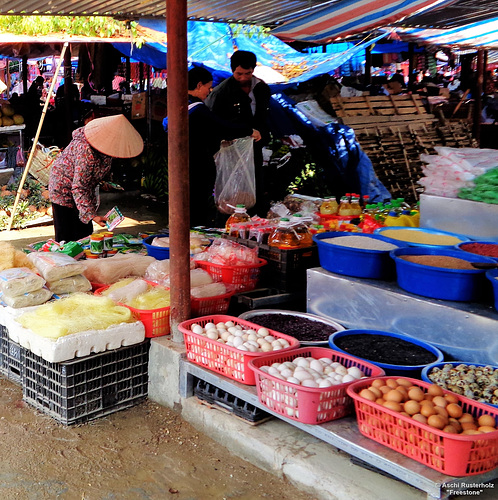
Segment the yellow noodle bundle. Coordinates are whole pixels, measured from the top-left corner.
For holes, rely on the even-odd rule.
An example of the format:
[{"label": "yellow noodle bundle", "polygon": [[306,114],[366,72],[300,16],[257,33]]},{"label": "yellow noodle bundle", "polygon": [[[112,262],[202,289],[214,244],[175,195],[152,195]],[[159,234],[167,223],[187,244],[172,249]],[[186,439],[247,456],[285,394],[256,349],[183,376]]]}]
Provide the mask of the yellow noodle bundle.
[{"label": "yellow noodle bundle", "polygon": [[160,287],[151,287],[148,291],[137,296],[128,303],[126,304],[136,309],[144,310],[148,310],[164,308],[170,306],[170,291]]},{"label": "yellow noodle bundle", "polygon": [[136,321],[128,308],[116,305],[110,298],[90,295],[83,293],[75,293],[63,299],[42,305],[33,312],[24,313],[17,320],[22,326],[43,337],[55,339],[75,333],[90,330],[104,330],[113,325],[123,323]]}]

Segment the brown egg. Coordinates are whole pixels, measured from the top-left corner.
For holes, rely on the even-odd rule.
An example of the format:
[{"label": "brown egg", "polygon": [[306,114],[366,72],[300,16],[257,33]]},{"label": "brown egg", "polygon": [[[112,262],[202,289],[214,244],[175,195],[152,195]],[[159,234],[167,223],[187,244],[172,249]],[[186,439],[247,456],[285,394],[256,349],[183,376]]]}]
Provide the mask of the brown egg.
[{"label": "brown egg", "polygon": [[[410,417],[412,416],[405,411],[401,411],[400,414],[401,415],[408,417]],[[399,422],[398,423],[399,425],[403,425]]]},{"label": "brown egg", "polygon": [[429,417],[436,414],[436,412],[433,406],[426,405],[422,405],[420,411],[421,414],[427,417]]},{"label": "brown egg", "polygon": [[483,433],[479,431],[474,429],[467,429],[469,430],[465,430],[460,434],[465,435],[472,435],[481,434]]},{"label": "brown egg", "polygon": [[386,385],[393,389],[396,389],[394,388],[398,387],[398,383],[393,379],[387,379],[385,382]]},{"label": "brown egg", "polygon": [[422,405],[428,405],[432,407],[434,406],[434,405],[431,400],[424,399],[418,402]]},{"label": "brown egg", "polygon": [[416,414],[411,417],[418,422],[425,424],[427,423],[427,417],[419,413]]},{"label": "brown egg", "polygon": [[458,397],[456,395],[448,393],[447,392],[444,396],[444,397],[448,402],[449,403],[458,403],[459,401]]},{"label": "brown egg", "polygon": [[408,393],[407,389],[403,386],[398,386],[395,390],[399,392],[403,395],[403,400],[405,400],[405,402],[408,398]]},{"label": "brown egg", "polygon": [[398,412],[402,411],[402,407],[398,402],[392,401],[385,401],[383,406],[391,410]]},{"label": "brown egg", "polygon": [[399,386],[403,386],[407,388],[412,386],[413,385],[411,381],[401,378],[396,379],[396,381]]},{"label": "brown egg", "polygon": [[392,390],[392,388],[386,385],[382,385],[384,386],[379,387],[379,389],[382,393],[384,395],[388,392]]},{"label": "brown egg", "polygon": [[445,421],[441,416],[437,415],[430,415],[427,420],[427,424],[433,427],[438,429],[442,429],[446,426],[446,422]]},{"label": "brown egg", "polygon": [[483,414],[478,418],[478,422],[479,426],[483,426],[496,427],[496,422],[494,417],[488,414]]},{"label": "brown egg", "polygon": [[433,402],[435,406],[437,406],[445,408],[448,404],[447,400],[442,396],[435,396],[432,401]]},{"label": "brown egg", "polygon": [[421,401],[424,399],[424,395],[423,391],[419,388],[418,387],[414,387],[408,391],[408,395],[409,399],[417,401]]},{"label": "brown egg", "polygon": [[420,412],[420,405],[417,401],[411,400],[408,401],[404,403],[404,411],[410,415],[414,415]]},{"label": "brown egg", "polygon": [[384,398],[388,401],[393,401],[398,403],[402,402],[403,398],[403,396],[401,392],[395,389],[392,389],[392,390],[385,394]]},{"label": "brown egg", "polygon": [[385,385],[385,381],[380,379],[377,379],[373,380],[371,385],[374,387],[379,388]]},{"label": "brown egg", "polygon": [[375,401],[376,399],[376,398],[375,394],[368,389],[364,389],[360,391],[359,395],[364,398],[370,401]]},{"label": "brown egg", "polygon": [[477,430],[477,425],[471,422],[461,422],[462,429],[465,431],[466,430],[471,430],[469,429]]},{"label": "brown egg", "polygon": [[479,426],[477,430],[484,433],[493,432],[495,432],[497,429],[495,427],[487,426]]},{"label": "brown egg", "polygon": [[446,410],[448,413],[449,417],[455,418],[459,419],[462,415],[463,411],[461,406],[455,403],[450,403],[446,406]]},{"label": "brown egg", "polygon": [[456,428],[452,425],[446,425],[443,429],[444,432],[453,433],[451,434],[456,434],[457,432]]},{"label": "brown egg", "polygon": [[377,401],[374,401],[378,404],[383,405],[385,401],[382,397],[375,400]]},{"label": "brown egg", "polygon": [[457,431],[457,433],[459,433],[463,430],[462,429],[460,422],[455,418],[450,417],[449,420],[449,425],[452,425]]},{"label": "brown egg", "polygon": [[383,393],[376,387],[372,386],[368,389],[377,397],[375,398],[382,398]]},{"label": "brown egg", "polygon": [[443,408],[439,406],[434,406],[434,410],[436,411],[436,414],[440,416],[448,423],[449,416],[448,413],[445,408]]},{"label": "brown egg", "polygon": [[444,393],[443,389],[439,386],[435,384],[432,384],[432,385],[428,387],[427,392],[429,395],[436,396],[442,396],[445,394]]},{"label": "brown egg", "polygon": [[467,413],[463,413],[461,417],[458,419],[460,423],[469,422],[474,422],[474,418],[471,414]]}]

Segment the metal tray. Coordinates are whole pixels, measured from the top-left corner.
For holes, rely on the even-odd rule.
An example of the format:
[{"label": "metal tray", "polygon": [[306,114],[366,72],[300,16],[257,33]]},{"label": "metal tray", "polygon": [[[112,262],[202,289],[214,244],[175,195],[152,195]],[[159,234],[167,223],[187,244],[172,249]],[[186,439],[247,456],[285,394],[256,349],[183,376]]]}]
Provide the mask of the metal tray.
[{"label": "metal tray", "polygon": [[[338,331],[342,331],[346,329],[344,326],[330,318],[325,318],[317,315],[288,310],[268,309],[259,309],[245,312],[238,316],[239,318],[247,321],[250,321],[257,324],[257,316],[268,314],[273,314],[286,315],[305,318],[314,321],[320,322],[326,325],[334,327]],[[329,347],[327,338],[323,341],[299,341],[301,346],[308,346]],[[287,334],[292,336],[289,332]]]}]

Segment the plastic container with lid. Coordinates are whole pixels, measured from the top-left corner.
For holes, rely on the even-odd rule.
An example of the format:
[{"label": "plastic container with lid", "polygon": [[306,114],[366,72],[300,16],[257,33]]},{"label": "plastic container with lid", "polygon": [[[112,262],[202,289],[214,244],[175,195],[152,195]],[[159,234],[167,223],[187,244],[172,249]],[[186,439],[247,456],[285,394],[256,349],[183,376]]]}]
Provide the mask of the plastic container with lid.
[{"label": "plastic container with lid", "polygon": [[351,215],[350,212],[350,203],[349,201],[350,193],[346,193],[346,195],[341,197],[340,204],[338,210],[338,215],[343,216],[347,216]]},{"label": "plastic container with lid", "polygon": [[[234,223],[241,223],[246,222],[250,220],[250,216],[247,214],[245,205],[241,204],[236,205],[234,213],[230,216],[226,222],[225,229],[225,233],[231,234],[231,225]],[[234,235],[238,237],[238,234]]]},{"label": "plastic container with lid", "polygon": [[332,215],[337,214],[339,206],[335,197],[331,197],[323,200],[320,207],[320,214],[325,215]]},{"label": "plastic container with lid", "polygon": [[362,213],[362,209],[359,201],[359,197],[355,195],[353,195],[350,205],[350,215],[359,217]]},{"label": "plastic container with lid", "polygon": [[302,215],[302,214],[297,213],[291,216],[290,221],[292,228],[297,234],[300,242],[299,247],[302,248],[311,247],[313,244],[312,235]]},{"label": "plastic container with lid", "polygon": [[390,210],[384,221],[384,225],[387,226],[394,226],[396,227],[405,225],[401,221],[399,213],[394,210]]},{"label": "plastic container with lid", "polygon": [[276,229],[272,233],[269,237],[268,242],[269,247],[277,247],[281,249],[296,249],[300,248],[301,241],[298,235],[293,227],[291,221],[287,218],[281,218],[279,223]]}]

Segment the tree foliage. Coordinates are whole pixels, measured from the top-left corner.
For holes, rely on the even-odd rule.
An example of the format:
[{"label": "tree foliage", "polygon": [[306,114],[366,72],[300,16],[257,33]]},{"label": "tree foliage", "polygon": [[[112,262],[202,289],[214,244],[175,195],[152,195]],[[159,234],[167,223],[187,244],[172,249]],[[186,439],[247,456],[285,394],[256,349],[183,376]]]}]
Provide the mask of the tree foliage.
[{"label": "tree foliage", "polygon": [[129,36],[131,31],[132,36],[136,37],[136,22],[128,23],[124,21],[119,21],[112,18],[100,16],[90,16],[86,17],[80,16],[0,16],[0,33],[5,33],[18,35],[37,36],[56,34],[62,34],[78,36],[82,35],[96,37],[106,38],[120,36]]}]

